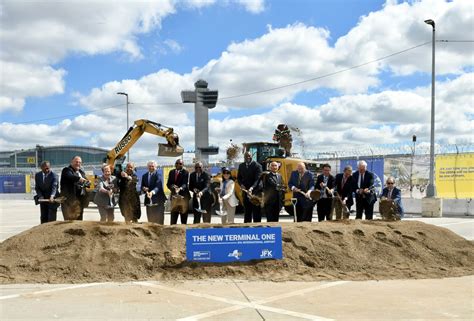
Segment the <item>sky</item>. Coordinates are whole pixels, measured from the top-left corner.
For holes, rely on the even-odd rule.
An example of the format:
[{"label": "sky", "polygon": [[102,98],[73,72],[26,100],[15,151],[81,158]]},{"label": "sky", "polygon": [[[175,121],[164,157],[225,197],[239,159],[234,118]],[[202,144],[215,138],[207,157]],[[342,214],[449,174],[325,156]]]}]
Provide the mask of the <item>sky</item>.
[{"label": "sky", "polygon": [[[474,46],[474,3],[468,0],[449,1],[433,0],[415,1],[339,0],[223,0],[95,1],[3,0],[0,4],[0,150],[30,149],[36,146],[77,145],[111,148],[124,136],[127,127],[125,97],[115,93],[128,92],[130,120],[148,119],[173,128],[186,151],[194,151],[194,108],[192,104],[181,104],[180,91],[193,89],[197,79],[207,80],[210,89],[219,89],[219,101],[209,114],[209,141],[220,148],[220,154],[212,157],[211,161],[223,160],[230,142],[270,141],[277,125],[283,123],[300,130],[293,133],[295,153],[310,158],[322,153],[359,151],[388,146],[409,146],[414,134],[420,146],[428,146],[430,138],[432,27],[423,21],[432,18],[436,23],[436,144],[472,144],[474,124],[473,84]],[[157,144],[165,142],[163,138],[145,134],[130,151],[131,159],[141,165],[152,159],[166,164],[173,160],[157,157]],[[185,153],[185,160],[193,160],[193,153]]]}]

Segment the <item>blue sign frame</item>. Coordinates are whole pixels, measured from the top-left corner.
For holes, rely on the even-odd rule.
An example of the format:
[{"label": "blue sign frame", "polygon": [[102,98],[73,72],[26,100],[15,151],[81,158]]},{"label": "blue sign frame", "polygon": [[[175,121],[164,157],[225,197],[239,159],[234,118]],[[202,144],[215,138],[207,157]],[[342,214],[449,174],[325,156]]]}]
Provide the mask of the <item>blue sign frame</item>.
[{"label": "blue sign frame", "polygon": [[237,262],[253,260],[272,259],[282,259],[282,231],[281,227],[244,227],[240,228],[190,228],[186,229],[186,257],[188,261],[207,262]]}]

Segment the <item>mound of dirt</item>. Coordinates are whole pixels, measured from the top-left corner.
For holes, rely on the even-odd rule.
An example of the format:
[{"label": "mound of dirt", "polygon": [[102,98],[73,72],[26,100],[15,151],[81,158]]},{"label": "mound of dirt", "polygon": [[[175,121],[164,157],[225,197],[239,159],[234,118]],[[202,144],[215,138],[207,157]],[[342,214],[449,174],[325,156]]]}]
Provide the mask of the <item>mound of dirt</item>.
[{"label": "mound of dirt", "polygon": [[[148,223],[131,225],[120,223],[79,222],[57,222],[40,225],[8,239],[0,244],[0,283],[75,283],[105,281],[204,279],[211,278],[229,278],[282,281],[291,280],[356,280],[379,279],[434,278],[470,275],[474,272],[473,243],[446,229],[414,221],[387,222],[383,221],[351,221],[340,222],[306,223],[269,223],[264,226],[282,225],[283,236],[283,260],[267,260],[226,264],[196,263],[186,261],[185,248],[185,226],[162,226]],[[202,223],[201,227],[213,227]]]}]

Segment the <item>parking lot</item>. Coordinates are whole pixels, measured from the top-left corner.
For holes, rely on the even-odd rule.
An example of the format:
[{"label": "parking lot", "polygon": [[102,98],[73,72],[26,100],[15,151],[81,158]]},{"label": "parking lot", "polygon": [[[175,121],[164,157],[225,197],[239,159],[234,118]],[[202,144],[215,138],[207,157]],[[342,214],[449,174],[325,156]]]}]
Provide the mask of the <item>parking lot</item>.
[{"label": "parking lot", "polygon": [[[301,319],[322,320],[472,320],[474,316],[473,302],[474,276],[467,276],[458,278],[410,280],[310,282],[274,282],[221,279],[190,281],[141,281],[121,283],[114,282],[77,284],[16,284],[0,285],[0,319],[5,320],[54,320],[58,319],[95,320],[175,320],[297,320]],[[14,200],[0,200],[0,239],[3,240],[39,224],[39,210],[31,200],[18,199]],[[471,217],[447,218],[424,218],[413,216],[406,219],[415,219],[447,228],[470,240],[474,239],[474,221]],[[96,208],[87,208],[83,219],[97,221],[99,216]],[[218,223],[220,217],[213,217],[213,222]],[[122,217],[117,213],[116,220],[121,221]],[[237,222],[243,221],[242,217],[237,217]],[[286,216],[283,220],[292,220]]]}]

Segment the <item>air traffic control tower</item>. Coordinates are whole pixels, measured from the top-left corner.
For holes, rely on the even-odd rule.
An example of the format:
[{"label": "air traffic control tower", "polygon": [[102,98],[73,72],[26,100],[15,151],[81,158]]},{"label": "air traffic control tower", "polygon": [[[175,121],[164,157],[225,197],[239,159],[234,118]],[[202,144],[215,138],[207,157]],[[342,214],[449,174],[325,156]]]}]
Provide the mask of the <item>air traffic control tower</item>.
[{"label": "air traffic control tower", "polygon": [[201,79],[194,84],[195,88],[195,91],[187,90],[181,92],[182,103],[194,103],[195,119],[195,159],[201,161],[205,164],[209,164],[209,155],[213,155],[218,154],[218,147],[209,146],[209,109],[215,108],[218,97],[218,90],[208,90],[208,83]]}]

